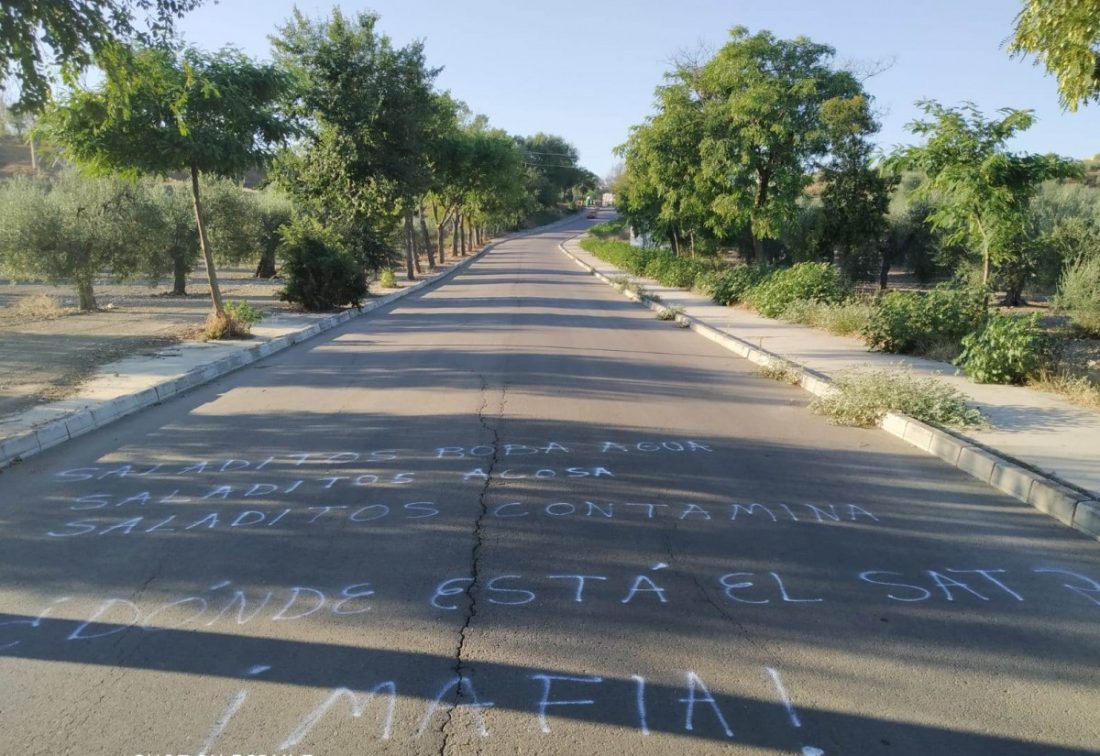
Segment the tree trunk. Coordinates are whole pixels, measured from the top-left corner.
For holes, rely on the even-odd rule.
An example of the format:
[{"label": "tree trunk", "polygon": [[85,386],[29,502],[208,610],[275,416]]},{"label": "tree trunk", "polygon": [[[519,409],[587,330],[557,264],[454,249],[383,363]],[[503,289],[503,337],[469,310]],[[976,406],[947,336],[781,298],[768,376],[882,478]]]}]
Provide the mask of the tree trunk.
[{"label": "tree trunk", "polygon": [[765,262],[765,253],[763,244],[763,240],[754,233],[752,233],[752,243],[754,258],[754,262],[761,263]]},{"label": "tree trunk", "polygon": [[680,253],[679,246],[679,239],[677,233],[674,228],[671,232],[671,237],[674,254],[678,257]]},{"label": "tree trunk", "polygon": [[452,230],[452,258],[458,258],[460,253],[459,250],[459,232],[460,214],[457,209],[456,209],[451,222]]},{"label": "tree trunk", "polygon": [[80,310],[87,312],[95,311],[98,309],[96,300],[94,294],[93,283],[93,279],[78,278],[76,282]]},{"label": "tree trunk", "polygon": [[464,258],[467,254],[466,222],[464,218],[459,218],[459,235],[461,251],[461,254]]},{"label": "tree trunk", "polygon": [[38,166],[36,146],[36,142],[35,138],[31,137],[28,142],[30,150],[30,152],[32,171],[34,175],[38,175]]},{"label": "tree trunk", "polygon": [[436,265],[434,249],[425,218],[426,208],[422,201],[419,206],[419,222],[428,261],[429,270],[435,269]]},{"label": "tree trunk", "polygon": [[445,261],[445,227],[440,223],[437,227],[437,247],[439,254],[439,263],[442,265]]},{"label": "tree trunk", "polygon": [[176,296],[186,296],[186,286],[191,267],[189,264],[190,260],[185,252],[177,253],[173,258],[173,273],[174,281],[172,294]]},{"label": "tree trunk", "polygon": [[880,258],[879,281],[879,287],[881,291],[885,291],[888,287],[888,278],[892,263],[889,255],[883,252]]},{"label": "tree trunk", "polygon": [[218,283],[212,251],[207,236],[201,201],[199,182],[199,172],[197,166],[191,165],[191,178],[194,209],[200,244],[210,288],[213,311],[217,316],[224,316],[225,312],[224,304]]},{"label": "tree trunk", "polygon": [[404,229],[405,237],[405,253],[406,275],[407,280],[411,281],[415,280],[416,265],[414,243],[414,233],[412,223],[412,215],[411,208],[406,208]]},{"label": "tree trunk", "polygon": [[254,277],[268,279],[275,277],[276,273],[276,268],[275,249],[271,248],[264,251],[259,261]]}]

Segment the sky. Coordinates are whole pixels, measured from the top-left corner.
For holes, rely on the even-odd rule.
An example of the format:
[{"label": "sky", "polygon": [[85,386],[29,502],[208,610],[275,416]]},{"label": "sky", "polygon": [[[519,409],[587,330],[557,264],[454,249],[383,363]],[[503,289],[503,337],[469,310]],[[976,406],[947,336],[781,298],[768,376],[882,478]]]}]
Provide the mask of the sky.
[{"label": "sky", "polygon": [[[883,126],[876,140],[884,150],[915,141],[904,126],[920,115],[914,103],[927,97],[951,105],[970,100],[988,115],[1003,107],[1034,109],[1038,122],[1012,144],[1013,149],[1083,158],[1100,153],[1100,105],[1085,106],[1075,113],[1061,111],[1054,78],[1029,60],[1012,59],[1004,49],[1023,0],[704,0],[604,0],[597,2],[555,3],[520,0],[374,0],[368,3],[298,1],[297,6],[309,16],[326,16],[336,4],[348,14],[369,10],[381,15],[380,29],[399,44],[422,39],[430,66],[443,68],[436,83],[511,134],[555,133],[577,146],[584,166],[604,177],[617,162],[612,150],[626,139],[630,126],[641,122],[652,112],[653,92],[678,53],[718,49],[728,39],[728,29],[741,24],[753,32],[765,29],[784,39],[803,35],[836,48],[836,62],[888,68],[865,82]],[[288,18],[295,3],[289,0],[221,0],[192,11],[180,25],[185,39],[200,48],[213,49],[230,44],[259,59],[270,57],[269,36]]]}]

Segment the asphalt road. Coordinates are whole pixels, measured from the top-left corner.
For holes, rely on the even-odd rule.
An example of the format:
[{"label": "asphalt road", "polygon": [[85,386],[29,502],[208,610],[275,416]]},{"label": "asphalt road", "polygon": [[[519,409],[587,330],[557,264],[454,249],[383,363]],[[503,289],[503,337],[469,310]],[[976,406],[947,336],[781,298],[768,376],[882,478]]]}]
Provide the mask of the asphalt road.
[{"label": "asphalt road", "polygon": [[809,412],[801,391],[757,376],[747,362],[629,302],[576,267],[555,246],[574,231],[560,230],[506,242],[455,279],[190,393],[34,458],[0,474],[0,754],[391,753],[686,754],[1092,754],[1100,747],[1100,545],[877,431],[835,428]]}]

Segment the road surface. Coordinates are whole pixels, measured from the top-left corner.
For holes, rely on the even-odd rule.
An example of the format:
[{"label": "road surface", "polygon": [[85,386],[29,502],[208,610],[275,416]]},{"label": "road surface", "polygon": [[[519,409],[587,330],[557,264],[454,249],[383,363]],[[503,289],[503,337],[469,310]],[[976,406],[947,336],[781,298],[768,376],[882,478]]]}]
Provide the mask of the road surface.
[{"label": "road surface", "polygon": [[588,223],[508,241],[448,283],[2,472],[0,480],[0,754],[471,754],[1100,754],[1100,548],[1097,543],[879,432],[835,427],[809,412],[800,390],[756,376],[748,363],[630,302],[578,269],[555,246]]}]

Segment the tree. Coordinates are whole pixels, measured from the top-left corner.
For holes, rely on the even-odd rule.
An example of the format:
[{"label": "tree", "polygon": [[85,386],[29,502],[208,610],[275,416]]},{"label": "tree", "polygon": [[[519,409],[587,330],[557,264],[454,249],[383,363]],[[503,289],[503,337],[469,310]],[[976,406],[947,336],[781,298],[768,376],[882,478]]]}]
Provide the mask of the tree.
[{"label": "tree", "polygon": [[1030,201],[1044,180],[1079,175],[1079,163],[1051,155],[1016,154],[1006,150],[1006,141],[1035,122],[1030,110],[1002,109],[1000,119],[986,120],[971,102],[959,108],[946,108],[933,100],[917,103],[931,119],[909,123],[912,133],[927,137],[925,144],[898,149],[888,162],[896,169],[922,170],[929,179],[916,190],[917,197],[938,193],[937,205],[928,218],[934,226],[945,231],[948,244],[961,243],[981,254],[983,282],[989,284],[995,267],[1006,286],[1005,304],[1021,304],[1023,289],[1036,248],[1027,233]]},{"label": "tree", "polygon": [[1026,0],[1024,7],[1016,17],[1015,32],[1009,47],[1010,51],[1018,55],[1034,55],[1047,70],[1057,78],[1059,95],[1063,106],[1072,112],[1087,102],[1100,100],[1100,0]]},{"label": "tree", "polygon": [[524,156],[524,160],[528,167],[528,189],[541,208],[550,208],[567,199],[567,192],[586,179],[585,171],[578,166],[579,156],[575,147],[562,137],[556,135],[539,132],[532,136],[517,137],[517,142]]},{"label": "tree", "polygon": [[[37,111],[44,106],[50,97],[51,81],[50,68],[57,66],[65,82],[74,83],[79,73],[94,64],[114,79],[124,76],[128,59],[126,43],[134,42],[147,46],[165,42],[173,33],[174,22],[184,14],[201,4],[202,0],[6,0],[0,14],[0,93],[11,77],[18,82],[20,91],[19,110]],[[144,17],[145,27],[141,28],[139,16]]]},{"label": "tree", "polygon": [[160,216],[144,185],[107,178],[85,178],[70,170],[63,173],[53,182],[20,176],[0,184],[0,268],[8,275],[18,278],[41,278],[52,284],[71,281],[77,290],[80,310],[89,311],[97,309],[94,287],[96,278],[107,268],[116,279],[126,280],[146,271],[159,237]]},{"label": "tree", "polygon": [[350,19],[335,9],[327,20],[310,20],[297,11],[272,41],[277,61],[292,77],[289,109],[308,125],[304,139],[294,152],[283,155],[277,165],[276,178],[303,210],[330,231],[338,232],[365,268],[378,269],[390,263],[392,253],[388,242],[403,219],[405,224],[407,275],[413,276],[415,262],[408,247],[414,242],[409,233],[412,207],[430,185],[430,137],[439,117],[438,102],[430,90],[438,70],[426,68],[421,42],[398,48],[377,29],[378,15],[360,12]]},{"label": "tree", "polygon": [[668,83],[656,89],[657,112],[642,124],[632,129],[629,140],[617,150],[625,161],[625,179],[617,203],[637,230],[667,239],[678,254],[685,239],[694,252],[696,237],[715,227],[710,223],[712,195],[702,180],[700,148],[704,135],[702,103],[695,89],[698,69],[681,66],[666,76]]},{"label": "tree", "polygon": [[272,66],[255,63],[230,47],[211,55],[189,48],[179,55],[167,50],[150,48],[134,51],[126,80],[117,82],[108,81],[94,89],[75,89],[58,106],[44,114],[45,130],[73,159],[93,172],[128,176],[165,175],[179,170],[189,173],[198,240],[210,286],[213,312],[224,319],[224,306],[216,277],[214,254],[209,241],[200,191],[200,178],[204,174],[232,179],[270,159],[272,148],[293,133],[290,124],[279,116],[274,106],[286,87],[286,77]]},{"label": "tree", "polygon": [[884,289],[890,263],[882,241],[888,226],[887,215],[892,191],[898,178],[881,172],[874,164],[874,147],[866,137],[879,129],[870,113],[867,97],[858,96],[850,99],[835,99],[824,103],[822,110],[826,122],[832,124],[832,150],[822,172],[824,187],[821,195],[824,221],[823,233],[834,251],[835,261],[854,279],[865,279],[875,272],[879,273],[880,285]]},{"label": "tree", "polygon": [[827,122],[823,110],[828,102],[862,96],[862,87],[851,73],[830,67],[834,49],[803,37],[782,41],[765,31],[750,36],[743,26],[730,31],[731,40],[700,68],[692,83],[702,111],[703,135],[699,145],[701,177],[707,183],[712,225],[718,233],[728,232],[728,226],[748,228],[756,257],[764,256],[763,239],[775,238],[792,215],[806,185],[812,162],[829,152],[831,135],[839,124]]}]

